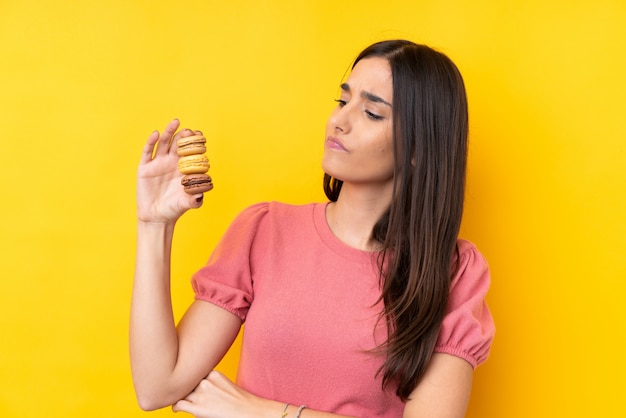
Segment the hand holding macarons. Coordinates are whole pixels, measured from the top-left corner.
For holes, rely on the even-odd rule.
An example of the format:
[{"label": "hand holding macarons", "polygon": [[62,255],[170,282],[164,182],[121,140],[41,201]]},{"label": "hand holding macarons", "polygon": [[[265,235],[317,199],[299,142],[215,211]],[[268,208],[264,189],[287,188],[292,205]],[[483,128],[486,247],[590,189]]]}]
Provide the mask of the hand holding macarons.
[{"label": "hand holding macarons", "polygon": [[208,159],[206,155],[206,140],[200,131],[187,129],[179,130],[180,122],[176,119],[169,123],[162,132],[154,131],[149,137],[144,147],[137,174],[137,215],[139,220],[152,223],[169,223],[174,222],[188,209],[201,207],[203,200],[201,194],[212,189],[213,185],[211,179],[207,174],[209,167]]}]

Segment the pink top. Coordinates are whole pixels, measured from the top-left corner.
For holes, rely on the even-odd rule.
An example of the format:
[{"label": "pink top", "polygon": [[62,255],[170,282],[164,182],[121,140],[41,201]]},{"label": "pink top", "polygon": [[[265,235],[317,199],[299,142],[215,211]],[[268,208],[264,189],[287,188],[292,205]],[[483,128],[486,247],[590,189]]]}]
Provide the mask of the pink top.
[{"label": "pink top", "polygon": [[[385,321],[378,321],[381,305],[376,303],[380,293],[379,280],[374,253],[366,252],[346,246],[333,235],[326,222],[325,213],[326,203],[294,206],[273,202],[254,205],[242,212],[234,221],[204,267],[194,275],[192,282],[197,299],[211,302],[239,316],[245,323],[243,343],[237,381],[242,387],[262,397],[324,411],[360,417],[401,417],[405,405],[395,394],[395,387],[381,388],[381,376],[376,374],[385,359],[371,350],[386,340]],[[489,274],[486,261],[470,242],[459,240],[461,266],[451,285],[448,313],[443,322],[435,351],[461,357],[475,367],[487,358],[494,332],[493,321],[484,300],[489,286]]]}]

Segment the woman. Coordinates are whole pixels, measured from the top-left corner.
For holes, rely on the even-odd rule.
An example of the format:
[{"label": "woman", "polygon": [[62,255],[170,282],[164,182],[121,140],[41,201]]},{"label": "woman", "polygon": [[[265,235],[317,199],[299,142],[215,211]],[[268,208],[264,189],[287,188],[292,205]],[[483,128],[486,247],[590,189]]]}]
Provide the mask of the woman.
[{"label": "woman", "polygon": [[[207,262],[192,278],[196,298],[176,329],[172,313],[169,288],[170,249],[175,222],[186,210],[202,206],[202,195],[188,196],[181,189],[173,141],[200,131],[180,130],[178,121],[171,122],[161,134],[153,132],[145,146],[138,174],[138,230],[137,259],[131,315],[131,362],[137,396],[142,409],[154,409],[169,405],[199,417],[321,417],[344,416],[381,417],[463,417],[469,400],[473,369],[487,358],[494,331],[492,319],[484,300],[490,281],[486,262],[471,243],[457,239],[461,221],[467,149],[467,103],[462,79],[455,65],[442,53],[401,39],[373,44],[358,56],[327,124],[323,166],[325,174],[324,187],[330,202],[298,206],[265,202],[246,209],[237,217]],[[237,383],[212,370],[229,348],[245,320],[246,324]]]}]

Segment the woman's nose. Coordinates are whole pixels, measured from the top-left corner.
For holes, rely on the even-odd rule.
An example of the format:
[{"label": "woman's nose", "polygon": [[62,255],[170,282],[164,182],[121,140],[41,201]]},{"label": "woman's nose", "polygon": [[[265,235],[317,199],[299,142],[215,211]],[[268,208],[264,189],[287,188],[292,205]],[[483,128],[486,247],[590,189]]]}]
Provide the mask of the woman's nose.
[{"label": "woman's nose", "polygon": [[338,106],[333,112],[331,116],[331,123],[334,130],[340,132],[345,133],[350,130],[351,126],[351,110],[348,103],[343,106]]}]

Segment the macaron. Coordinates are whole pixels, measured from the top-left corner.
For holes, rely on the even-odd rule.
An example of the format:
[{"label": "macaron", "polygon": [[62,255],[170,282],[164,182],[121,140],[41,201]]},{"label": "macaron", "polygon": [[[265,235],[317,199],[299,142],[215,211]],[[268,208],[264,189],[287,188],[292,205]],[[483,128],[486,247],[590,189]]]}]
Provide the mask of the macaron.
[{"label": "macaron", "polygon": [[193,136],[182,137],[177,140],[177,152],[179,156],[185,156],[197,154],[204,154],[206,151],[206,140],[204,136],[200,135],[191,135]]},{"label": "macaron", "polygon": [[178,168],[179,172],[186,175],[191,174],[202,174],[207,173],[210,167],[208,159],[206,155],[202,154],[194,154],[196,155],[191,155],[180,157],[178,161]]},{"label": "macaron", "polygon": [[190,174],[192,175],[187,175],[182,178],[181,183],[184,187],[184,191],[189,194],[195,194],[207,192],[213,189],[213,185],[212,180],[210,176],[206,174]]}]

